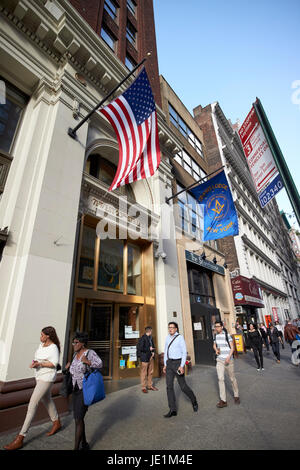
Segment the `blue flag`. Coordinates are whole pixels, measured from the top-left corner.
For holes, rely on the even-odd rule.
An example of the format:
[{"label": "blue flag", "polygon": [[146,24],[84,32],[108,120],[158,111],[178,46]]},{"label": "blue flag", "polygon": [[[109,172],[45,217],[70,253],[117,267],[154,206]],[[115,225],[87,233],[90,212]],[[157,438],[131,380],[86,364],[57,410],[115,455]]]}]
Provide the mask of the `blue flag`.
[{"label": "blue flag", "polygon": [[238,219],[235,207],[231,193],[224,171],[223,171],[206,182],[195,187],[190,190],[195,197],[198,203],[204,206],[204,232],[203,241],[219,239],[224,237],[238,235]]}]

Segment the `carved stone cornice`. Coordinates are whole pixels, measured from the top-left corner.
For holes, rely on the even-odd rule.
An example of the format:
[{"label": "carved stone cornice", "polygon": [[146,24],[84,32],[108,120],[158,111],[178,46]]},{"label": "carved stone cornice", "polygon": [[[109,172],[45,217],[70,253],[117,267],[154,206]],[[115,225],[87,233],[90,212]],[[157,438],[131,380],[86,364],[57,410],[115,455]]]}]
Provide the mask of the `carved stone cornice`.
[{"label": "carved stone cornice", "polygon": [[[158,237],[158,232],[160,219],[160,215],[153,212],[138,203],[115,192],[108,192],[108,186],[103,184],[102,182],[88,174],[84,173],[82,184],[82,193],[80,206],[83,213],[87,214],[100,219],[104,217],[108,221],[121,227],[127,229],[140,227],[141,237],[150,240],[154,239]],[[133,215],[129,215],[130,211],[133,207],[138,214],[137,219]],[[141,227],[139,226],[139,216],[145,221],[145,226]]]}]

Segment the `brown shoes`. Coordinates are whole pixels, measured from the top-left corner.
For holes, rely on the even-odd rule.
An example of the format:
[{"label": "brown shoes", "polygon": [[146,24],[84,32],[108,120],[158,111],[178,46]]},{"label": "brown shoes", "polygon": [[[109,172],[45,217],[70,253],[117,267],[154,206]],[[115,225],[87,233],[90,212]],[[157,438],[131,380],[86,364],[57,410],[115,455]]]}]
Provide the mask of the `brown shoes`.
[{"label": "brown shoes", "polygon": [[226,402],[222,400],[219,401],[221,402],[218,402],[216,406],[219,408],[222,408],[227,407],[227,402]]},{"label": "brown shoes", "polygon": [[234,397],[234,400],[235,404],[240,404],[240,398],[238,397]]},{"label": "brown shoes", "polygon": [[50,436],[51,436],[57,432],[57,431],[61,429],[61,424],[59,419],[55,421],[54,420],[52,427],[52,429],[45,435]]},{"label": "brown shoes", "polygon": [[143,388],[142,391],[144,393],[148,393],[148,390],[145,388]]},{"label": "brown shoes", "polygon": [[152,387],[147,387],[148,390],[157,391],[159,391],[157,390],[159,389],[154,386],[150,386]]},{"label": "brown shoes", "polygon": [[9,450],[15,450],[19,449],[23,447],[23,442],[24,436],[22,435],[18,435],[11,443],[5,446],[4,445],[4,449]]}]

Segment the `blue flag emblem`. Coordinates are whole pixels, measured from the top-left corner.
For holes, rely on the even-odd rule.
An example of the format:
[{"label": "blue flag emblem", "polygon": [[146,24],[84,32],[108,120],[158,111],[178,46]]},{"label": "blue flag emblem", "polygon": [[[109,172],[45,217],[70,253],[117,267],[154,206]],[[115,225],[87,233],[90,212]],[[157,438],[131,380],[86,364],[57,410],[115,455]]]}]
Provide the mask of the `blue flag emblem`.
[{"label": "blue flag emblem", "polygon": [[190,190],[195,197],[198,203],[204,206],[204,232],[203,241],[219,239],[225,237],[238,235],[238,219],[235,207],[231,193],[224,171],[223,171],[206,182],[195,187]]}]

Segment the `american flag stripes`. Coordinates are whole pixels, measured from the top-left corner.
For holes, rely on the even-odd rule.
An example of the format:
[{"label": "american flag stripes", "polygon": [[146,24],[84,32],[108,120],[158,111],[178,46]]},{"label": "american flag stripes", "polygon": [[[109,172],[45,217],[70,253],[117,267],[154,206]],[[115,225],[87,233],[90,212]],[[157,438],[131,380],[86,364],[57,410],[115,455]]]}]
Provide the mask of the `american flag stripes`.
[{"label": "american flag stripes", "polygon": [[119,149],[119,161],[117,171],[114,179],[109,189],[111,191],[123,185],[131,183],[152,176],[157,169],[160,163],[160,153],[156,109],[152,92],[145,68],[143,69],[136,79],[124,93],[98,112],[104,115],[109,120],[115,131],[118,139]]}]

